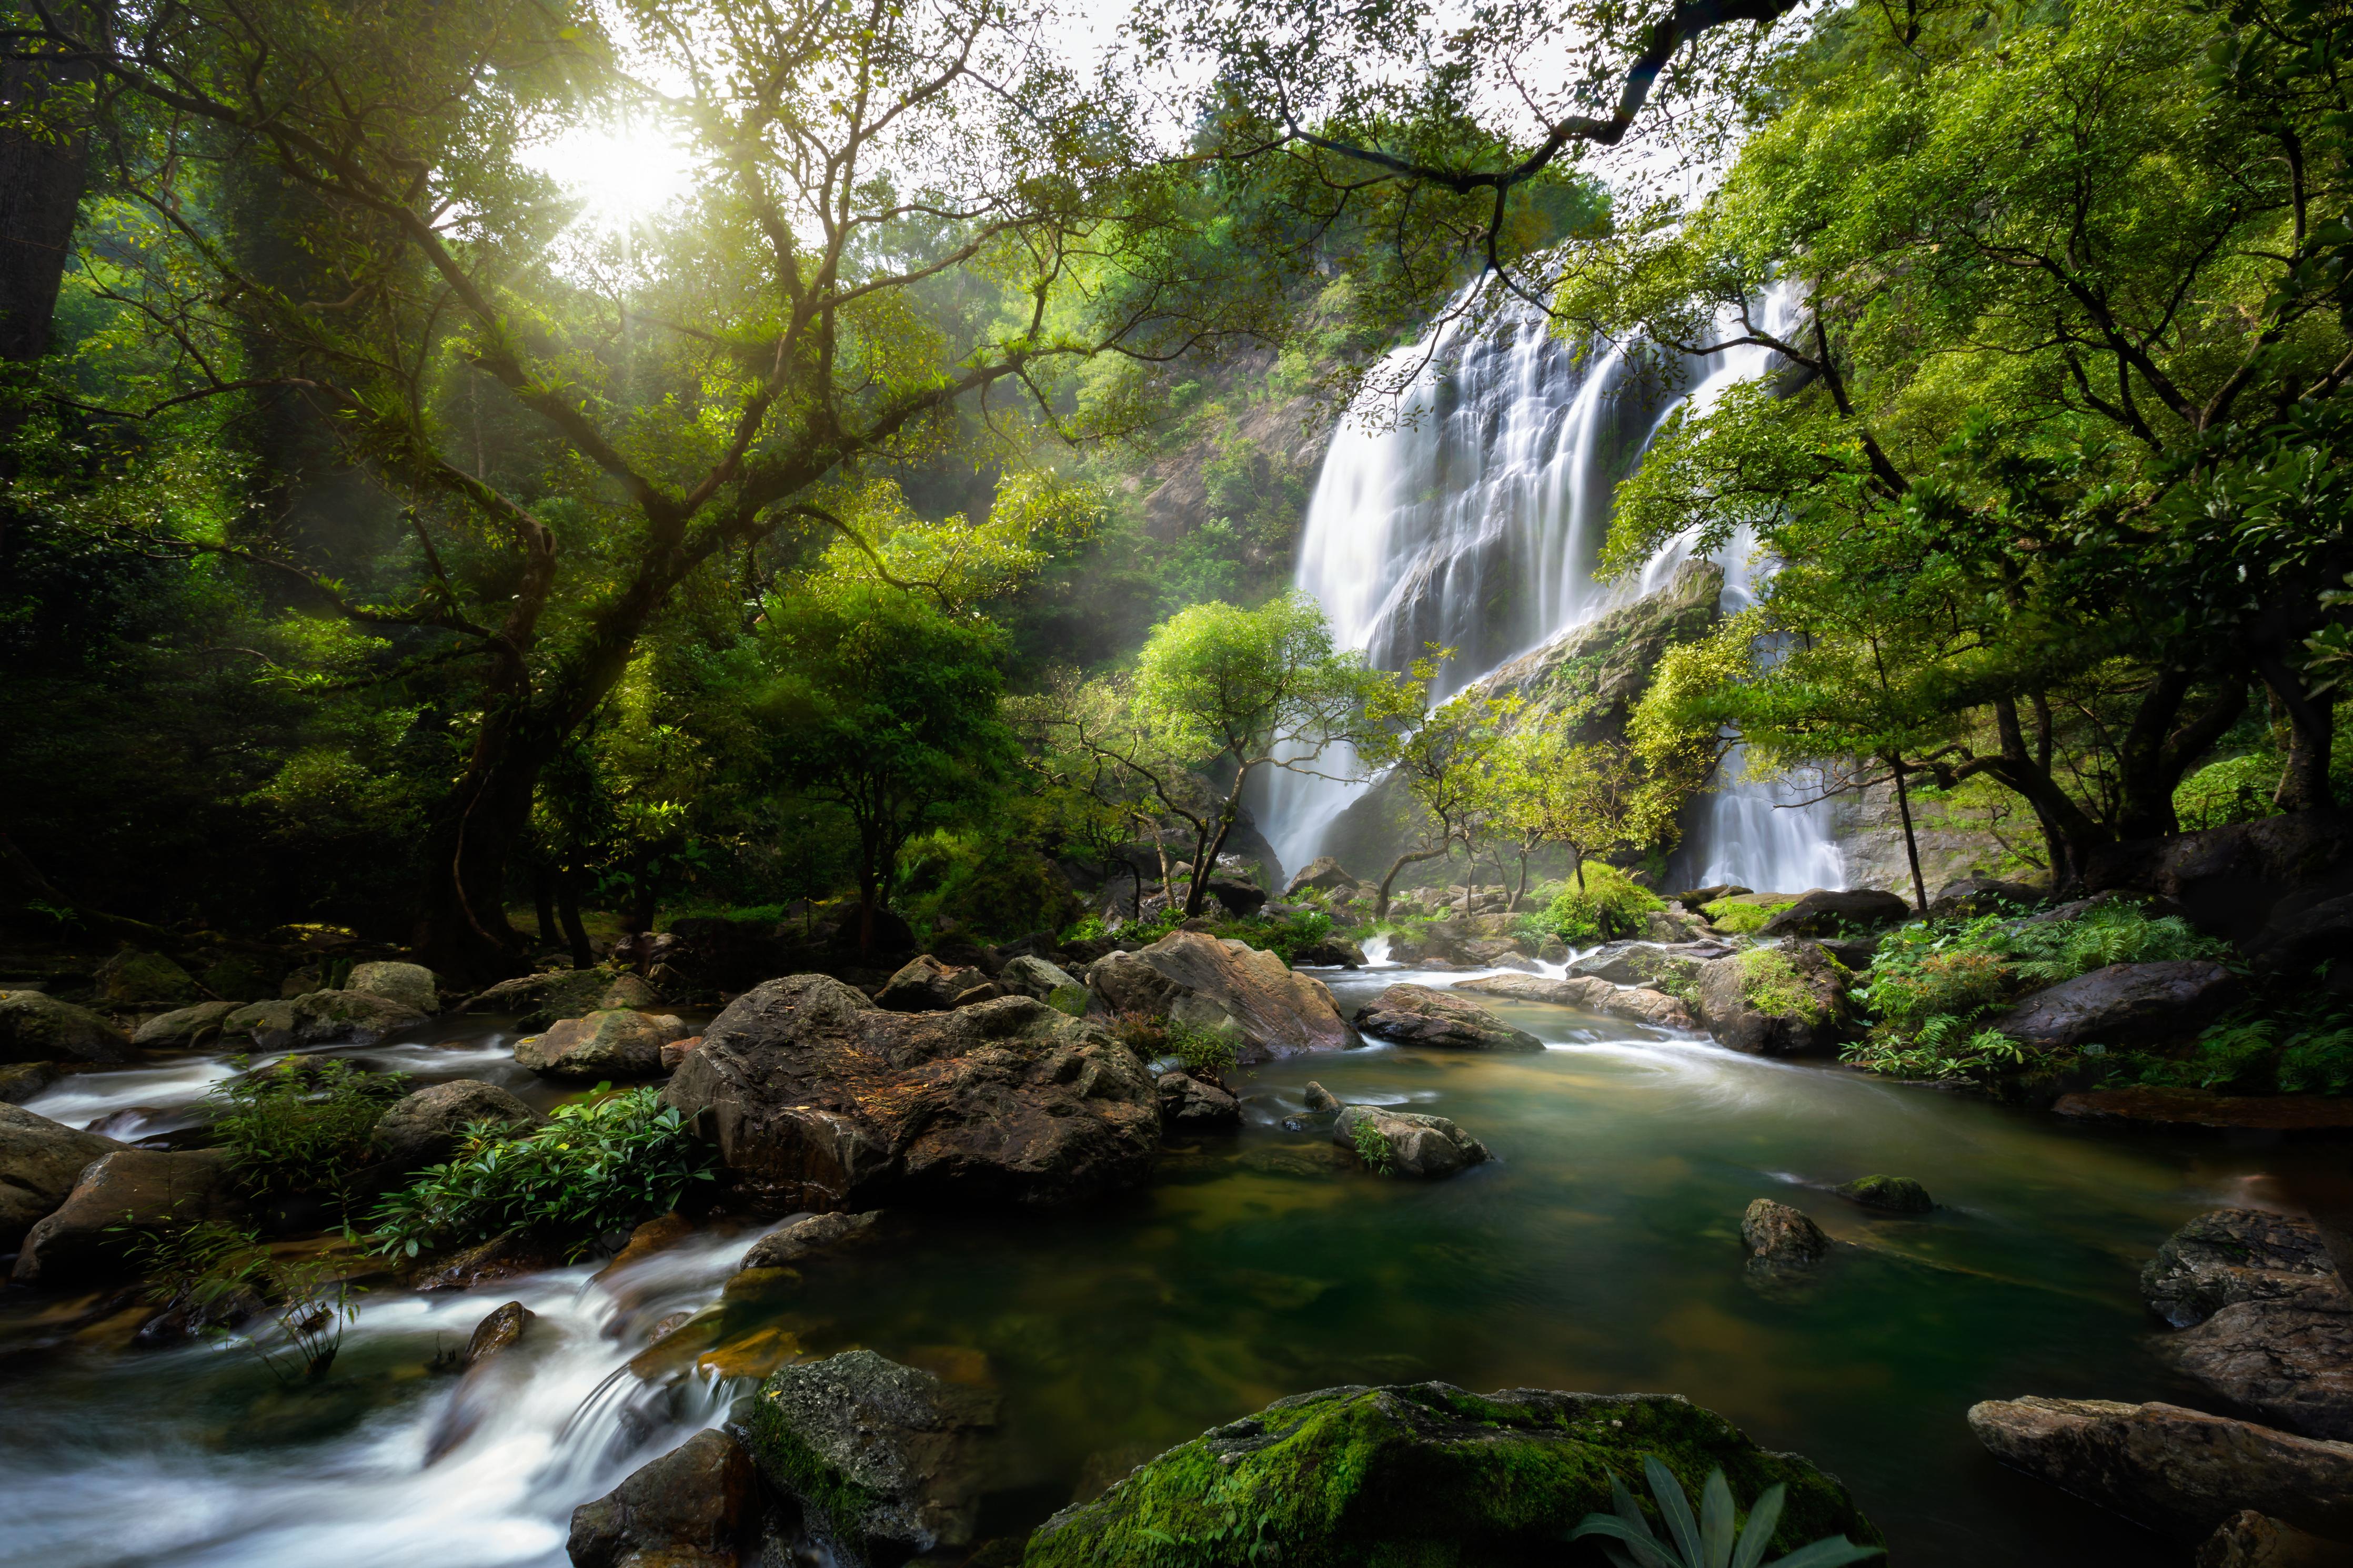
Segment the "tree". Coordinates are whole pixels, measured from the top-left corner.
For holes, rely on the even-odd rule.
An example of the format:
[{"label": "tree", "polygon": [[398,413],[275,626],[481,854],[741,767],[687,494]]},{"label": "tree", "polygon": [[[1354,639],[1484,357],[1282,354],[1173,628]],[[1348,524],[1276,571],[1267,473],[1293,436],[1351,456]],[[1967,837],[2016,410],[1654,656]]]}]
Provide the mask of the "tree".
[{"label": "tree", "polygon": [[1677,835],[1676,816],[1693,782],[1647,770],[1630,742],[1608,740],[1575,745],[1555,732],[1529,727],[1509,736],[1499,758],[1494,787],[1497,826],[1517,838],[1521,875],[1510,902],[1514,909],[1526,889],[1528,858],[1542,844],[1556,843],[1569,848],[1578,886],[1584,889],[1586,859],[1618,850],[1671,845]]},{"label": "tree", "polygon": [[[1839,10],[1788,62],[1736,164],[1716,191],[1674,226],[1630,226],[1568,259],[1556,309],[1683,353],[1747,342],[1775,350],[1788,374],[1672,427],[1621,491],[1611,558],[1623,568],[1694,527],[1704,548],[1748,530],[1785,568],[1766,588],[1763,629],[1837,641],[1851,696],[1876,687],[1880,659],[1906,729],[1936,710],[1947,721],[1934,770],[1945,784],[1982,775],[2018,794],[2042,821],[2056,881],[2074,882],[2105,842],[2174,832],[2173,789],[2243,712],[2250,681],[2261,681],[2294,732],[2282,805],[2326,805],[2333,713],[2303,669],[2308,642],[2342,613],[2322,596],[2353,563],[2347,497],[2353,229],[2335,216],[2350,192],[2342,89],[2326,66],[2353,32],[2337,9],[2252,4],[2232,10],[2103,2],[2052,12],[2028,7]],[[1871,598],[1913,601],[1912,631],[1891,638],[1869,628]]]},{"label": "tree", "polygon": [[769,727],[779,773],[794,785],[840,806],[857,835],[860,951],[872,950],[878,911],[886,907],[897,883],[901,853],[911,838],[949,821],[990,793],[1012,764],[1012,735],[998,715],[1001,635],[992,623],[970,613],[948,611],[895,588],[855,581],[820,584],[790,600],[771,601],[765,639],[775,679],[756,705]]},{"label": "tree", "polygon": [[[1225,298],[1197,273],[1168,288],[1172,206],[1116,98],[1085,91],[1033,49],[1026,0],[963,0],[924,8],[737,0],[695,9],[691,26],[658,6],[616,14],[638,25],[617,47],[589,18],[531,2],[441,9],[201,2],[133,15],[111,36],[51,10],[28,35],[56,68],[94,72],[111,130],[107,190],[138,225],[88,258],[99,298],[162,349],[167,373],[90,397],[78,384],[53,387],[55,407],[134,426],[188,401],[300,395],[398,501],[412,542],[376,591],[353,587],[263,528],[234,533],[206,517],[109,532],[121,547],[233,559],[386,641],[393,658],[472,672],[470,752],[425,834],[418,943],[427,962],[456,975],[511,970],[522,946],[501,912],[542,771],[612,690],[649,628],[707,574],[765,579],[825,533],[854,535],[861,462],[916,456],[951,438],[957,400],[1049,396],[1054,367],[1105,353],[1164,358],[1226,330],[1201,314]],[[594,242],[565,230],[568,212],[523,153],[551,121],[585,119],[620,103],[680,138],[700,178],[678,221]],[[217,162],[249,159],[315,208],[303,293],[247,273],[217,236]],[[668,97],[636,83],[616,65],[618,46],[649,74],[680,84]]]},{"label": "tree", "polygon": [[1452,649],[1431,647],[1405,674],[1375,694],[1369,707],[1368,738],[1358,749],[1369,769],[1385,772],[1404,793],[1411,814],[1408,837],[1377,887],[1375,918],[1388,916],[1395,881],[1407,866],[1447,857],[1458,843],[1471,855],[1476,825],[1493,805],[1493,772],[1506,725],[1519,705],[1516,698],[1493,699],[1474,688],[1430,708],[1427,692]]}]

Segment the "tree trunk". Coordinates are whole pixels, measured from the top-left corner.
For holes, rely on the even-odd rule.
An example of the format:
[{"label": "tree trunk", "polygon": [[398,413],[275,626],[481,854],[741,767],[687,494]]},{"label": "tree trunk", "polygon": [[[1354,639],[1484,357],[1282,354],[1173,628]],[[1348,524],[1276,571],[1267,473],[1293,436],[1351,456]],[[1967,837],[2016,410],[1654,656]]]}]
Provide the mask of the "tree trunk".
[{"label": "tree trunk", "polygon": [[1375,911],[1375,919],[1387,919],[1389,910],[1392,887],[1397,877],[1406,866],[1444,856],[1451,847],[1451,840],[1435,848],[1409,851],[1398,856],[1379,885]]},{"label": "tree trunk", "polygon": [[2160,672],[2139,703],[2119,754],[2119,808],[2116,837],[2123,839],[2162,838],[2180,830],[2172,797],[2185,773],[2237,721],[2246,704],[2246,682],[2242,675],[2225,675],[2213,700],[2177,727],[2175,721],[2187,702],[2193,679],[2187,670],[2166,669]]},{"label": "tree trunk", "polygon": [[575,875],[568,871],[559,874],[556,888],[557,903],[563,927],[570,947],[574,965],[577,970],[592,967],[595,963],[595,954],[581,917],[576,895],[577,888]]},{"label": "tree trunk", "polygon": [[[2014,700],[2004,697],[1992,702],[2002,748],[2001,757],[1986,772],[2033,805],[2049,846],[2054,893],[2079,887],[2094,850],[2110,840],[2110,835],[2059,787],[2049,773],[2047,748],[2038,755],[2029,754]],[[2047,728],[2042,738],[2047,745]]]},{"label": "tree trunk", "polygon": [[2298,674],[2276,656],[2268,654],[2257,659],[2259,672],[2290,721],[2290,744],[2285,768],[2274,800],[2283,812],[2318,809],[2335,805],[2328,768],[2333,740],[2334,714],[2330,704],[2309,697]]},{"label": "tree trunk", "polygon": [[528,838],[530,816],[540,773],[562,740],[549,722],[533,718],[520,722],[495,708],[485,714],[468,771],[437,810],[424,844],[425,889],[417,946],[427,965],[470,984],[486,982],[520,973],[529,942],[508,923],[504,904],[508,866]]},{"label": "tree trunk", "polygon": [[561,941],[554,906],[554,880],[550,869],[543,865],[533,869],[533,892],[539,940],[543,946],[556,946]]},{"label": "tree trunk", "polygon": [[[16,129],[0,130],[0,359],[19,363],[38,358],[48,351],[56,303],[88,177],[88,128],[78,121],[52,124],[50,135],[37,136]],[[0,95],[15,115],[60,115],[76,89],[95,79],[95,68],[90,64],[0,58]],[[98,42],[105,36],[102,12],[69,3],[58,8],[58,22]]]},{"label": "tree trunk", "polygon": [[1898,756],[1884,757],[1891,768],[1910,871],[1915,895],[1915,910],[1925,916],[1928,904],[1917,848],[1914,819],[1909,810],[1904,767]]}]

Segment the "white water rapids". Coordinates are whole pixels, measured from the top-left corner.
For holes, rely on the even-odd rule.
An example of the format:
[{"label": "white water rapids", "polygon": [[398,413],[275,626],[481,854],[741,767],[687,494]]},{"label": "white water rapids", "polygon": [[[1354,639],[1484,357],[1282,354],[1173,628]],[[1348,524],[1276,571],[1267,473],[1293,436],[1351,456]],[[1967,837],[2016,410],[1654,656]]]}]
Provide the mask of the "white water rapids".
[{"label": "white water rapids", "polygon": [[[1426,341],[1392,353],[1389,369],[1422,368],[1390,405],[1347,421],[1335,435],[1310,500],[1297,552],[1296,585],[1323,603],[1339,646],[1364,648],[1378,667],[1401,669],[1432,643],[1459,650],[1447,677],[1450,690],[1664,584],[1691,552],[1688,537],[1669,543],[1634,580],[1597,583],[1593,571],[1608,530],[1614,493],[1675,408],[1704,412],[1734,385],[1771,374],[1777,363],[1769,351],[1746,346],[1683,363],[1672,386],[1617,347],[1599,346],[1581,355],[1558,340],[1537,313],[1526,310],[1480,331],[1467,330],[1458,310]],[[1728,881],[1776,891],[1844,885],[1823,805],[1804,804],[1804,781],[1749,779],[1734,754],[1697,833],[1702,884]],[[1286,868],[1314,858],[1331,824],[1367,786],[1279,770],[1269,775],[1261,824]],[[1753,598],[1754,545],[1742,538],[1720,552],[1727,612]],[[1794,307],[1778,292],[1764,302],[1769,321],[1786,328]],[[1345,758],[1329,758],[1320,772],[1345,773]]]}]

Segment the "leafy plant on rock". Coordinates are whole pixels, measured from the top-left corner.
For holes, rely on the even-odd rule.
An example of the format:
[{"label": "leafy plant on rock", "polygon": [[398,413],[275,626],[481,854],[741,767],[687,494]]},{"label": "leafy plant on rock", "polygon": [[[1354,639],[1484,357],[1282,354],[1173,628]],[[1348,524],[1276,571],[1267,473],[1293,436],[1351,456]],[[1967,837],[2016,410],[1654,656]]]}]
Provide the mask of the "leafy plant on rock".
[{"label": "leafy plant on rock", "polygon": [[375,1211],[373,1240],[383,1253],[413,1257],[429,1247],[475,1243],[520,1227],[531,1229],[569,1247],[575,1257],[601,1234],[635,1224],[674,1208],[691,1182],[712,1179],[711,1149],[690,1132],[677,1108],[660,1103],[659,1086],[648,1085],[559,1108],[545,1126],[517,1135],[487,1121],[470,1126],[456,1159],[423,1171],[411,1185],[386,1197]]},{"label": "leafy plant on rock", "polygon": [[1366,1168],[1376,1174],[1388,1175],[1394,1172],[1394,1154],[1388,1139],[1368,1120],[1358,1120],[1350,1137],[1355,1151]]},{"label": "leafy plant on rock", "polygon": [[1657,1457],[1644,1456],[1645,1476],[1670,1535],[1662,1542],[1641,1508],[1613,1472],[1610,1478],[1614,1513],[1589,1512],[1569,1534],[1572,1541],[1598,1535],[1617,1568],[1834,1568],[1883,1555],[1883,1548],[1856,1544],[1843,1535],[1820,1539],[1767,1563],[1765,1557],[1783,1507],[1787,1488],[1777,1483],[1757,1499],[1745,1528],[1738,1526],[1735,1504],[1722,1468],[1713,1468],[1704,1483],[1700,1514],[1695,1521],[1681,1483]]},{"label": "leafy plant on rock", "polygon": [[[371,1074],[343,1058],[288,1057],[268,1067],[240,1073],[210,1091],[216,1112],[211,1128],[240,1181],[259,1195],[318,1191],[341,1196],[352,1173],[366,1162],[369,1137],[385,1108],[408,1091],[406,1074]],[[236,1058],[231,1065],[243,1068],[247,1058]]]}]

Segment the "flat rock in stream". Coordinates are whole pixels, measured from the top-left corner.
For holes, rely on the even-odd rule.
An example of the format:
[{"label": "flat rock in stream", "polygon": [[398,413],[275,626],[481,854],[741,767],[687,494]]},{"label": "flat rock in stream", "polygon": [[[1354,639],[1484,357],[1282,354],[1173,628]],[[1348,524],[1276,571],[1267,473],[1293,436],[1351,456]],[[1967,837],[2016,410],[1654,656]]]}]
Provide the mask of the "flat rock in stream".
[{"label": "flat rock in stream", "polygon": [[2282,1427],[2310,1436],[2353,1441],[2353,1299],[2333,1279],[2286,1298],[2248,1300],[2223,1307],[2201,1323],[2158,1342],[2159,1353],[2176,1367],[2226,1399]]},{"label": "flat rock in stream", "polygon": [[1556,978],[1533,974],[1505,973],[1482,976],[1452,983],[1452,988],[1483,994],[1568,1006],[1667,1029],[1697,1031],[1698,1022],[1682,1002],[1665,993],[1646,988],[1625,988],[1597,977]]},{"label": "flat rock in stream", "polygon": [[2230,1208],[2211,1211],[2189,1221],[2165,1241],[2139,1276],[2140,1290],[2151,1312],[2176,1329],[2199,1324],[2225,1307],[2244,1301],[2295,1297],[2336,1277],[2317,1226],[2309,1220],[2251,1209]]},{"label": "flat rock in stream", "polygon": [[2327,1137],[2353,1135],[2353,1098],[2310,1095],[2281,1096],[2231,1096],[2200,1089],[2139,1087],[2075,1092],[2061,1096],[2052,1108],[2056,1114],[2076,1120],[2112,1121],[2157,1127],[2265,1131]]},{"label": "flat rock in stream", "polygon": [[1448,1118],[1362,1104],[1344,1106],[1335,1121],[1331,1142],[1354,1152],[1376,1173],[1435,1181],[1451,1175],[1491,1158],[1486,1147]]},{"label": "flat rock in stream", "polygon": [[1514,1026],[1470,999],[1418,984],[1405,983],[1388,986],[1356,1016],[1355,1024],[1362,1033],[1400,1044],[1448,1049],[1541,1051],[1544,1046],[1536,1037]]},{"label": "flat rock in stream", "polygon": [[2327,1540],[2253,1510],[2243,1510],[2227,1521],[2200,1546],[2193,1568],[2353,1568],[2353,1544]]},{"label": "flat rock in stream", "polygon": [[1978,1404],[1967,1413],[1971,1432],[2000,1461],[2156,1530],[2187,1540],[2204,1538],[2241,1510],[2248,1508],[2329,1537],[2353,1537],[2353,1445],[2306,1437],[2247,1422],[2161,1403],[2141,1405],[2030,1396]]},{"label": "flat rock in stream", "polygon": [[142,1048],[185,1048],[198,1046],[220,1034],[223,1020],[238,1009],[239,1004],[227,1001],[206,1001],[164,1013],[146,1021],[134,1031],[131,1043]]}]

